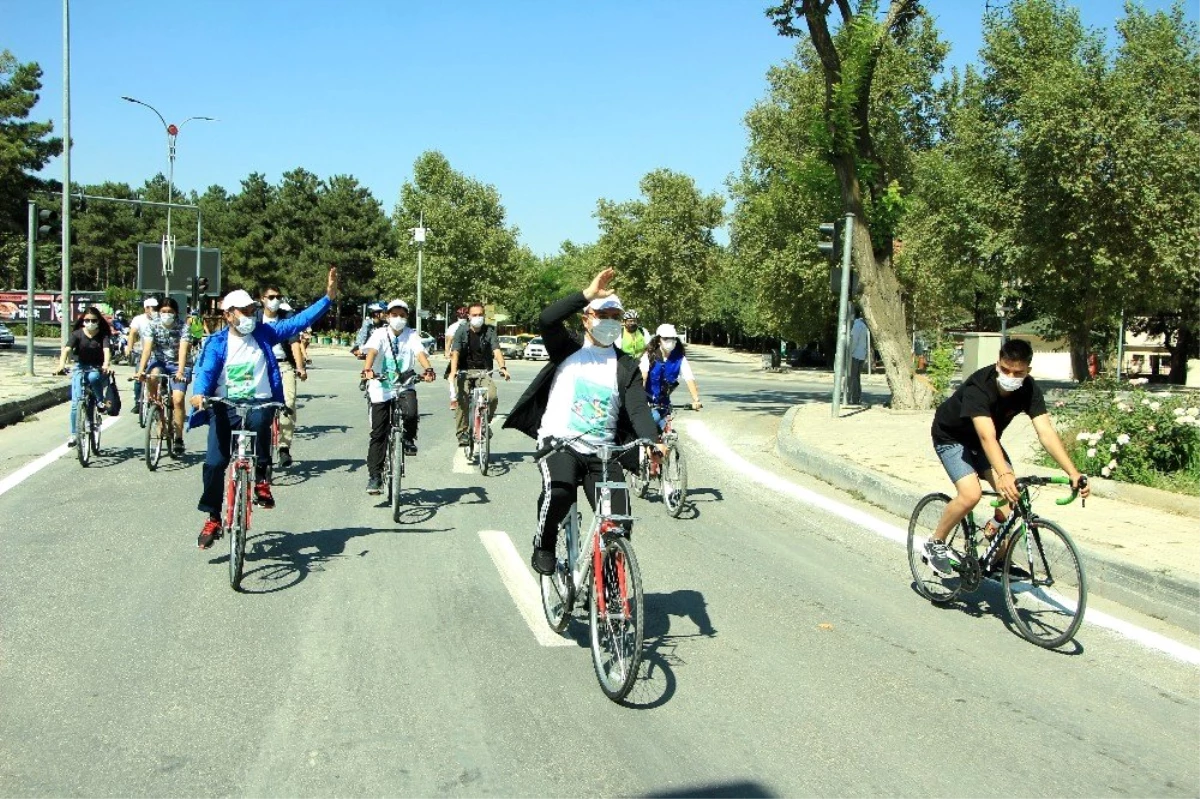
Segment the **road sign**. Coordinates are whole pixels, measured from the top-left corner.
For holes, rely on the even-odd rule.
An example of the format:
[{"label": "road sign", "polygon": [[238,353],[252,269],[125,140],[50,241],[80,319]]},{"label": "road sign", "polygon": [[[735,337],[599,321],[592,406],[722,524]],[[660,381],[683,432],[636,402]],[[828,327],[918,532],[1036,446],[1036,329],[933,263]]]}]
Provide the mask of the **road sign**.
[{"label": "road sign", "polygon": [[[138,243],[138,262],[137,289],[147,293],[162,292],[165,288],[162,267],[163,252],[161,244]],[[219,248],[210,248],[204,247],[201,259],[201,276],[208,279],[208,294],[221,294],[221,254]],[[196,252],[194,247],[176,247],[174,254],[174,268],[177,278],[173,282],[172,290],[179,290],[184,284],[179,279],[194,278],[196,274]]]}]

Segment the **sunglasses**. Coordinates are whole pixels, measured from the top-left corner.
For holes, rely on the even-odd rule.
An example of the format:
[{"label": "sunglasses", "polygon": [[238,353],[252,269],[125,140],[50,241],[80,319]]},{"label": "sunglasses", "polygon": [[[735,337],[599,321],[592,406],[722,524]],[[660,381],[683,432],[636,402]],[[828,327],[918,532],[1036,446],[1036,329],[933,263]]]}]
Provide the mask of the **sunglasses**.
[{"label": "sunglasses", "polygon": [[277,299],[281,298],[283,296],[279,294],[268,294],[263,297],[268,300]]},{"label": "sunglasses", "polygon": [[99,322],[99,319],[94,317],[84,317],[83,320],[85,322]]}]

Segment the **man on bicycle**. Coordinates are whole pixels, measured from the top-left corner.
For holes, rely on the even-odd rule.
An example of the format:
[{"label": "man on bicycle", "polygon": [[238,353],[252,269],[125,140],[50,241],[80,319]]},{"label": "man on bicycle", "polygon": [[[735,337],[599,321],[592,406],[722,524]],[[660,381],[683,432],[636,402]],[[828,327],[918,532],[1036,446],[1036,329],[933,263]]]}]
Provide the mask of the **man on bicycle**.
[{"label": "man on bicycle", "polygon": [[[465,447],[469,442],[467,414],[473,385],[469,385],[465,373],[460,373],[460,368],[465,371],[489,370],[495,361],[500,373],[506,380],[510,379],[494,327],[485,324],[484,307],[481,303],[473,303],[468,308],[468,324],[459,326],[454,336],[450,350],[450,365],[449,378],[451,389],[450,408],[455,411],[458,446]],[[475,383],[486,388],[488,393],[488,425],[494,419],[498,402],[497,390],[493,381],[487,377],[481,377]],[[490,436],[490,425],[486,433]]]},{"label": "man on bicycle", "polygon": [[[187,360],[191,342],[187,324],[179,317],[177,301],[167,296],[163,301],[160,313],[143,327],[142,335],[145,344],[135,377],[138,386],[147,374],[155,378],[162,373],[170,378],[171,403],[176,438],[172,444],[172,452],[178,456],[184,453],[184,396],[192,372]],[[156,379],[151,382],[147,393],[149,402],[157,401],[159,385]]]},{"label": "man on bicycle", "polygon": [[[542,575],[554,572],[557,529],[576,498],[577,485],[583,483],[589,504],[594,504],[594,487],[601,478],[602,463],[596,453],[596,444],[657,438],[658,430],[650,414],[637,361],[613,346],[621,334],[622,304],[609,287],[616,273],[612,268],[601,271],[585,289],[557,301],[541,312],[540,329],[551,362],[538,374],[507,417],[504,426],[522,431],[542,444],[547,438],[573,439],[568,449],[551,454],[539,462],[544,485],[538,502],[538,531],[533,541],[532,568]],[[585,337],[581,342],[564,325],[567,318],[582,311]],[[628,492],[616,492],[612,497],[612,512],[618,515],[628,515]],[[620,464],[611,463],[609,478],[618,482],[624,479]]]},{"label": "man on bicycle", "polygon": [[638,311],[631,309],[624,312],[623,319],[623,330],[618,344],[619,348],[632,358],[639,359],[645,353],[649,337],[648,332],[640,326]]},{"label": "man on bicycle", "polygon": [[[1001,347],[997,364],[983,368],[970,375],[936,411],[931,430],[935,451],[956,489],[957,496],[949,502],[931,538],[925,543],[924,552],[931,568],[944,577],[953,574],[945,541],[949,532],[971,512],[982,496],[981,476],[1011,505],[1019,499],[1011,459],[1000,443],[1000,437],[1015,416],[1023,411],[1030,417],[1042,446],[1068,475],[1072,486],[1085,498],[1091,493],[1086,481],[1080,486],[1081,474],[1070,458],[1047,411],[1042,390],[1029,374],[1033,352],[1028,342],[1010,338]],[[989,539],[995,534],[994,524],[990,523],[984,531]],[[1007,515],[998,509],[994,519],[1002,523]]]},{"label": "man on bicycle", "polygon": [[[224,474],[230,458],[232,431],[241,425],[237,413],[227,406],[217,405],[206,411],[202,409],[206,397],[217,396],[234,401],[285,402],[279,365],[273,351],[275,345],[292,337],[321,318],[329,310],[337,288],[337,268],[329,270],[326,295],[295,316],[270,324],[257,324],[255,301],[245,290],[236,290],[226,295],[221,304],[227,326],[208,338],[197,366],[191,402],[196,411],[188,419],[189,428],[209,423],[208,449],[202,475],[203,489],[197,508],[208,515],[197,542],[200,549],[208,549],[222,534],[220,517]],[[247,424],[256,434],[256,474],[255,501],[265,508],[273,508],[275,504],[270,487],[272,413],[255,410],[247,415]]]},{"label": "man on bicycle", "polygon": [[355,342],[351,349],[351,354],[361,360],[366,357],[362,350],[372,333],[383,326],[385,322],[385,305],[381,302],[372,302],[367,307],[367,315],[356,335]]},{"label": "man on bicycle", "polygon": [[[130,322],[126,346],[126,361],[131,364],[140,363],[143,347],[139,345],[139,340],[144,334],[145,327],[158,316],[158,300],[152,296],[144,299],[143,304],[144,312],[134,317]],[[134,384],[134,402],[132,412],[137,415],[141,414],[142,391],[142,385],[139,381]]]},{"label": "man on bicycle", "polygon": [[407,324],[409,307],[403,300],[393,299],[387,305],[387,325],[374,332],[364,346],[365,366],[362,375],[368,382],[371,428],[367,465],[369,475],[366,493],[374,495],[382,492],[382,474],[391,427],[392,403],[399,402],[404,420],[404,453],[409,456],[417,454],[416,440],[418,431],[419,411],[415,389],[402,383],[400,377],[417,363],[423,368],[423,380],[431,382],[436,378],[419,336]]},{"label": "man on bicycle", "polygon": [[[281,468],[288,468],[292,464],[291,448],[296,422],[296,406],[297,380],[303,381],[307,379],[305,361],[300,344],[300,331],[286,340],[273,345],[273,353],[280,369],[287,412],[279,420],[279,452]],[[263,321],[273,325],[291,316],[290,307],[285,312],[282,294],[277,286],[269,284],[260,291]]]}]

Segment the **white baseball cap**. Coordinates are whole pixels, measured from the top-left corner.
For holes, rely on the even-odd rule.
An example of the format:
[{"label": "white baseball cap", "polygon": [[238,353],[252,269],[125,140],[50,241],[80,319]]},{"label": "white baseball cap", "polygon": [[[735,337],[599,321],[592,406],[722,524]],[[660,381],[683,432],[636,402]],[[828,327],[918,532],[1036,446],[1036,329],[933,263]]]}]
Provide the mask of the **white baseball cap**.
[{"label": "white baseball cap", "polygon": [[239,289],[231,292],[224,297],[221,306],[222,310],[227,311],[238,308],[243,308],[257,305],[258,303],[244,290]]},{"label": "white baseball cap", "polygon": [[404,301],[400,299],[394,299],[389,302],[387,306],[387,310],[389,311],[395,308],[402,308],[407,311],[409,310],[408,304]]},{"label": "white baseball cap", "polygon": [[607,297],[593,299],[588,305],[588,309],[594,311],[608,310],[613,309],[620,310],[624,310],[621,301],[617,295],[614,294]]},{"label": "white baseball cap", "polygon": [[156,298],[152,297],[147,297],[149,298],[144,299],[143,306],[146,307],[158,307],[159,304]]},{"label": "white baseball cap", "polygon": [[659,325],[656,330],[656,335],[661,338],[673,338],[677,339],[679,337],[675,327],[671,324],[664,323]]}]

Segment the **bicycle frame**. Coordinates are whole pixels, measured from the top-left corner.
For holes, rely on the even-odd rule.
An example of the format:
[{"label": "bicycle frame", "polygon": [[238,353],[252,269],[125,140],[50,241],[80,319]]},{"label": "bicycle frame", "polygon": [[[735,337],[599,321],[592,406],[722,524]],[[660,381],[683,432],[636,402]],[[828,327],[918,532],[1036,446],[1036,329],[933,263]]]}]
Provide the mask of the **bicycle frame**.
[{"label": "bicycle frame", "polygon": [[602,444],[597,447],[602,463],[602,478],[596,485],[595,508],[585,541],[580,542],[578,529],[579,517],[578,502],[573,503],[567,514],[565,529],[567,535],[568,561],[571,565],[572,584],[577,588],[581,587],[599,565],[601,556],[599,542],[604,534],[621,528],[619,522],[632,521],[636,518],[630,515],[612,514],[611,509],[612,492],[619,489],[628,492],[628,483],[608,480],[609,463],[613,458],[633,447]]}]

